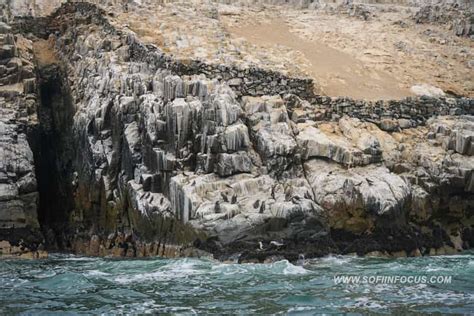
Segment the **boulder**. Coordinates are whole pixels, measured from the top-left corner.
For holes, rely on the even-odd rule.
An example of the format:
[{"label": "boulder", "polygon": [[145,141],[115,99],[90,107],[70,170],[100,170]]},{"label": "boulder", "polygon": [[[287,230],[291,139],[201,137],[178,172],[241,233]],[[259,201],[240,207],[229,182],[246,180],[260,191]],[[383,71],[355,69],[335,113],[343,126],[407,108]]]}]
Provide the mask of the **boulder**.
[{"label": "boulder", "polygon": [[411,186],[400,177],[384,167],[373,166],[367,167],[358,167],[347,170],[335,163],[313,159],[305,163],[305,168],[308,179],[315,195],[315,201],[327,211],[330,224],[332,228],[343,229],[356,233],[361,233],[372,228],[374,224],[382,218],[396,222],[404,222],[404,213],[408,210],[406,206],[410,199]]}]

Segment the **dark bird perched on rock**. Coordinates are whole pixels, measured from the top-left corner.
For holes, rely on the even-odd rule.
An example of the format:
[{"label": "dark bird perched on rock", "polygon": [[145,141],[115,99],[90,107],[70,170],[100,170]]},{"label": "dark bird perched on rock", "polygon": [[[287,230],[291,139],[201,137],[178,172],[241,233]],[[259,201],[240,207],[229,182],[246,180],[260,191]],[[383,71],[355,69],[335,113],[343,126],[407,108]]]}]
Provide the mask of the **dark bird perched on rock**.
[{"label": "dark bird perched on rock", "polygon": [[236,204],[237,202],[237,196],[234,194],[231,199],[231,203],[233,204]]},{"label": "dark bird perched on rock", "polygon": [[260,204],[260,200],[256,200],[253,204],[253,208],[256,209],[258,208]]},{"label": "dark bird perched on rock", "polygon": [[161,204],[163,204],[164,200],[163,196],[162,198],[161,196],[160,203]]},{"label": "dark bird perched on rock", "polygon": [[224,201],[224,202],[228,203],[229,201],[227,195],[224,193],[222,192],[220,193],[222,198]]},{"label": "dark bird perched on rock", "polygon": [[265,208],[265,202],[263,201],[260,206],[259,214],[260,212],[260,214],[264,212]]},{"label": "dark bird perched on rock", "polygon": [[221,209],[219,201],[217,201],[216,200],[214,209],[215,213],[220,213]]}]

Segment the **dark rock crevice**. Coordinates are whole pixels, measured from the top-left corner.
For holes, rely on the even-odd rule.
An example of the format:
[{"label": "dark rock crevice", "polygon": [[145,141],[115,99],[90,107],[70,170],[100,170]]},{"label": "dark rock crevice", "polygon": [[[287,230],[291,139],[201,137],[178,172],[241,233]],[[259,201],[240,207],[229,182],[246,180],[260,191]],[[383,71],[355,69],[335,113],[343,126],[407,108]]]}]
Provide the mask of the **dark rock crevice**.
[{"label": "dark rock crevice", "polygon": [[38,128],[34,136],[29,139],[34,155],[36,175],[38,183],[39,200],[38,211],[38,219],[49,249],[64,249],[67,245],[66,233],[68,230],[69,218],[74,205],[72,182],[73,178],[72,171],[72,159],[75,154],[73,146],[73,133],[72,129],[74,109],[66,77],[59,64],[54,63],[47,65],[37,64],[37,74],[39,99],[37,111],[39,122]]}]

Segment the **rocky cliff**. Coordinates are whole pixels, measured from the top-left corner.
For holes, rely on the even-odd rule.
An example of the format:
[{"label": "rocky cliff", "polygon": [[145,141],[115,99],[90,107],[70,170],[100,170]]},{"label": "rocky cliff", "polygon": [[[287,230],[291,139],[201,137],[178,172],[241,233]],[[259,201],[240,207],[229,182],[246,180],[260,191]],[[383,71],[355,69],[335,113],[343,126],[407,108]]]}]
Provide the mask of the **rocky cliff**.
[{"label": "rocky cliff", "polygon": [[2,244],[34,251],[42,247],[95,255],[134,256],[187,256],[211,254],[220,259],[236,258],[240,261],[261,261],[284,257],[295,261],[301,254],[307,257],[338,253],[393,255],[416,255],[453,253],[473,246],[474,173],[474,100],[467,98],[411,98],[394,101],[369,102],[319,96],[314,93],[311,79],[292,77],[268,70],[176,60],[153,45],[146,45],[130,30],[117,28],[109,20],[105,11],[89,3],[66,3],[47,18],[18,18],[3,27],[1,58],[2,153],[6,158],[1,166],[0,217]]},{"label": "rocky cliff", "polygon": [[10,33],[10,27],[0,21],[0,94],[0,251],[0,255],[5,256],[21,255],[38,257],[43,255],[42,248],[44,241],[41,233],[37,210],[38,194],[34,163],[34,157],[31,144],[35,144],[35,137],[38,127],[37,111],[38,99],[32,50],[32,43],[20,35],[14,36]]}]

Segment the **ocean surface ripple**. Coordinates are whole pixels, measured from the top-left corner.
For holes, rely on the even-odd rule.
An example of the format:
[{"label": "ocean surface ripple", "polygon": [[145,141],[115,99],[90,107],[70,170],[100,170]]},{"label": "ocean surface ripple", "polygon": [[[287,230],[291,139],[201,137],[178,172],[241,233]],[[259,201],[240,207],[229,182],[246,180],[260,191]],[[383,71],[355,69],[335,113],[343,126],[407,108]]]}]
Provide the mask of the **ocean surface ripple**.
[{"label": "ocean surface ripple", "polygon": [[[134,259],[124,260],[81,257],[70,255],[52,254],[49,259],[32,261],[20,260],[0,260],[0,314],[96,314],[138,313],[219,314],[242,313],[307,315],[325,313],[341,313],[364,314],[368,312],[377,313],[448,313],[465,314],[474,313],[474,252],[469,252],[462,255],[395,259],[363,258],[344,256],[333,256],[305,261],[304,266],[296,266],[284,260],[270,264],[230,264],[198,259]],[[428,276],[452,276],[451,284],[335,284],[334,277],[342,275],[375,276],[379,275]]]}]

